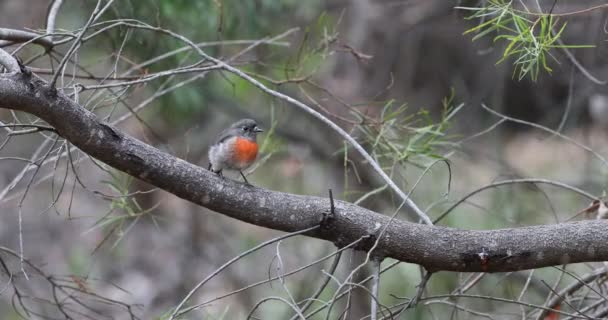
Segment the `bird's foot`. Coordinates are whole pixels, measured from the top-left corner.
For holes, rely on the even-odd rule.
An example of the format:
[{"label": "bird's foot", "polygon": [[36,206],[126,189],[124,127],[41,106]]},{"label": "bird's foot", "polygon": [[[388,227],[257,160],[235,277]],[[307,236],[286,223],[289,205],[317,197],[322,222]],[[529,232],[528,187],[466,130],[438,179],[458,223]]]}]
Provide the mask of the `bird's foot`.
[{"label": "bird's foot", "polygon": [[214,171],[212,167],[212,166],[211,162],[208,166],[208,170],[222,178],[224,178],[222,171],[222,169],[218,170],[219,171]]},{"label": "bird's foot", "polygon": [[244,180],[245,185],[253,187],[253,185],[249,183],[245,176],[241,170],[239,170],[239,172]]}]

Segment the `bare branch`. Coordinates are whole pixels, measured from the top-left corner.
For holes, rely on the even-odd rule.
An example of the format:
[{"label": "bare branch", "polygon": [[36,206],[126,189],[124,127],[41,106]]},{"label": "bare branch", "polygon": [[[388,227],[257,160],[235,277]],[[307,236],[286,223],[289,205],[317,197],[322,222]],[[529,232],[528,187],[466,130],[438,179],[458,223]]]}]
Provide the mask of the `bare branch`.
[{"label": "bare branch", "polygon": [[37,127],[17,131],[13,131],[9,132],[8,136],[23,135],[29,134],[45,131],[55,132],[55,129],[51,127],[43,126],[35,126]]},{"label": "bare branch", "polygon": [[172,320],[180,311],[182,307],[192,296],[199,289],[206,283],[215,276],[223,270],[237,261],[246,256],[266,246],[284,239],[305,233],[313,230],[318,228],[318,226],[314,226],[309,228],[291,233],[266,241],[240,254],[227,262],[217,269],[211,274],[197,284],[182,300],[171,315],[170,318]]},{"label": "bare branch", "polygon": [[514,179],[496,182],[489,184],[472,191],[460,199],[455,203],[438,216],[434,221],[435,224],[442,220],[446,216],[453,210],[468,199],[482,191],[498,187],[503,185],[518,184],[546,184],[566,189],[574,192],[591,200],[597,200],[599,198],[585,191],[570,185],[556,181],[546,179],[530,178],[524,178],[522,179]]},{"label": "bare branch", "polygon": [[98,0],[95,8],[89,19],[83,28],[80,32],[78,36],[74,41],[72,45],[63,57],[57,69],[50,82],[50,86],[54,88],[57,80],[59,76],[63,71],[64,67],[71,56],[78,47],[82,38],[86,32],[93,22],[107,10],[111,4],[112,4],[113,0],[109,0],[103,8],[100,8],[101,0]]},{"label": "bare branch", "polygon": [[377,308],[378,306],[377,299],[379,299],[379,285],[380,279],[381,259],[377,258],[373,258],[372,261],[372,282],[371,299],[370,306],[371,304],[370,316],[370,320],[377,320]]},{"label": "bare branch", "polygon": [[31,41],[36,44],[40,45],[47,49],[51,49],[54,45],[50,37],[27,31],[19,30],[4,28],[0,28],[0,39],[7,41],[4,45],[16,43],[21,43]]},{"label": "bare branch", "polygon": [[[582,288],[586,286],[590,283],[604,276],[608,273],[608,267],[603,267],[595,270],[583,276],[575,282],[573,282],[569,285],[564,288],[558,293],[555,294],[545,305],[546,307],[551,308],[556,308],[561,302],[565,301],[565,298],[573,295],[577,291]],[[536,319],[544,319],[551,310],[543,309]]]},{"label": "bare branch", "polygon": [[552,134],[582,149],[591,154],[596,158],[601,161],[604,165],[608,167],[608,161],[602,156],[591,148],[565,135],[541,125],[531,122],[507,116],[500,113],[490,108],[483,103],[481,105],[483,109],[494,115],[511,122],[522,124],[542,130]]},{"label": "bare branch", "polygon": [[[334,255],[336,256],[328,272],[329,276],[326,276],[322,285],[318,288],[317,292],[310,297],[308,303],[301,308],[304,313],[315,301],[325,288],[328,285],[329,281],[335,272],[339,262],[339,258],[344,251],[349,249],[357,244],[361,239],[330,254],[316,260],[306,265],[297,268],[283,274],[282,277],[286,277],[302,271],[327,259]],[[194,305],[184,309],[178,316],[195,309],[204,307],[216,301],[244,291],[270,282],[279,279],[278,275],[274,277],[254,283],[233,291],[205,301],[199,304]],[[297,315],[291,318],[293,320]]]},{"label": "bare branch", "polygon": [[4,66],[9,72],[19,72],[20,68],[18,63],[16,59],[11,55],[2,49],[0,49],[0,65]]},{"label": "bare branch", "polygon": [[[292,28],[280,34],[269,39],[253,40],[236,40],[216,41],[196,43],[196,46],[201,48],[219,45],[225,46],[228,45],[241,45],[245,44],[249,45],[260,44],[265,44],[279,46],[289,46],[289,42],[278,42],[279,39],[286,37],[299,30],[301,28]],[[180,53],[192,50],[191,46],[183,46],[183,47],[176,49],[153,58],[133,66],[127,70],[124,74],[129,74],[135,71],[168,58],[176,55]],[[237,56],[230,58],[230,60],[234,60]],[[245,52],[238,54],[241,55]]]},{"label": "bare branch", "polygon": [[[56,18],[63,2],[63,0],[52,0],[49,6],[48,12],[46,20],[46,30],[48,34],[52,34],[55,30]],[[50,39],[52,43],[52,37],[48,38]]]}]

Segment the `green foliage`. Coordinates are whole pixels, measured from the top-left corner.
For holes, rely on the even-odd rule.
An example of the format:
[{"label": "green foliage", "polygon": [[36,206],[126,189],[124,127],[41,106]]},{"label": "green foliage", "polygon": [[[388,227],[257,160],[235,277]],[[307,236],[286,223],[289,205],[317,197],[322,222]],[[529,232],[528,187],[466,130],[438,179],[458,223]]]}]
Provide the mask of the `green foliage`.
[{"label": "green foliage", "polygon": [[446,158],[441,153],[443,148],[451,143],[447,134],[451,119],[463,106],[453,106],[453,94],[442,101],[443,108],[438,121],[434,120],[426,109],[420,109],[417,113],[407,114],[408,109],[406,105],[395,106],[394,100],[386,103],[380,115],[380,120],[378,124],[360,127],[366,139],[371,144],[373,156],[379,161],[392,167],[396,164],[404,165],[411,164],[422,167],[435,160]]},{"label": "green foliage", "polygon": [[87,232],[89,232],[98,228],[103,228],[105,235],[103,239],[97,246],[96,250],[104,244],[111,236],[115,235],[115,241],[111,248],[115,248],[132,227],[144,216],[149,216],[155,224],[156,222],[154,218],[150,213],[158,206],[156,205],[147,209],[143,209],[133,195],[140,193],[129,193],[130,186],[133,181],[133,177],[119,171],[112,170],[107,172],[110,176],[110,180],[101,181],[106,185],[116,194],[109,197],[110,205],[109,211],[104,214]]},{"label": "green foliage", "polygon": [[[440,160],[446,160],[449,154],[447,150],[454,146],[452,141],[454,137],[449,135],[448,131],[452,119],[464,105],[454,105],[454,90],[450,95],[442,100],[443,109],[438,119],[434,119],[427,110],[422,109],[410,114],[407,105],[396,105],[394,101],[387,102],[383,107],[378,121],[367,122],[361,114],[353,112],[361,124],[356,127],[362,134],[361,139],[367,144],[371,154],[390,176],[394,176],[397,171],[411,165],[423,169],[427,168]],[[357,175],[356,166],[349,166],[348,147],[346,143],[341,150],[344,154],[344,171],[345,190],[349,187],[348,176],[346,171],[352,167]],[[357,204],[373,195],[384,191],[387,186],[383,185],[362,195],[355,203]]]},{"label": "green foliage", "polygon": [[297,53],[288,59],[285,65],[285,75],[287,79],[303,77],[313,73],[320,67],[323,61],[329,56],[330,52],[329,48],[330,44],[336,41],[338,34],[335,23],[329,15],[322,13],[316,20],[316,21],[306,28],[301,42],[298,48]]},{"label": "green foliage", "polygon": [[268,128],[264,134],[264,138],[262,144],[260,148],[260,154],[271,154],[277,151],[282,147],[284,143],[276,134],[276,129],[278,124],[278,120],[276,118],[276,110],[275,106],[271,103],[270,122],[270,128]]},{"label": "green foliage", "polygon": [[529,75],[532,80],[536,81],[541,70],[542,69],[551,74],[552,70],[548,63],[549,57],[558,62],[552,54],[552,50],[558,48],[588,48],[594,46],[588,45],[566,45],[557,43],[566,28],[567,23],[561,23],[552,14],[532,14],[515,10],[511,1],[501,0],[491,0],[481,7],[456,7],[460,9],[473,11],[466,19],[477,19],[481,21],[478,25],[468,30],[463,34],[478,33],[473,37],[473,41],[494,33],[494,42],[507,42],[501,59],[496,63],[501,63],[508,59],[513,59],[514,70],[513,77],[517,76],[518,81]]}]

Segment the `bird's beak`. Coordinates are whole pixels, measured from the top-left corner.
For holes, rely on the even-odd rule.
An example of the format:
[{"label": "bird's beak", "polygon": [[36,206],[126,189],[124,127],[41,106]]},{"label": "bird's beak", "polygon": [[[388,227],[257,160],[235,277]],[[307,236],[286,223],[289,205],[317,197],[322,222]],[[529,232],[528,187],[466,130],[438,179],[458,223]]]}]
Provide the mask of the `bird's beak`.
[{"label": "bird's beak", "polygon": [[258,133],[259,132],[263,132],[264,130],[256,126],[254,128],[254,132]]}]

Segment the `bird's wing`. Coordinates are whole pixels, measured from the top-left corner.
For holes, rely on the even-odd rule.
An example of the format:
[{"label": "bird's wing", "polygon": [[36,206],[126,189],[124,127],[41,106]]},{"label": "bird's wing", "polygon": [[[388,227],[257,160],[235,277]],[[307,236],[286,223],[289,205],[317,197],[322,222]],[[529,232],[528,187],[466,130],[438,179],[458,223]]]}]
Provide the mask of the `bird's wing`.
[{"label": "bird's wing", "polygon": [[218,144],[224,141],[230,137],[232,128],[226,128],[217,136],[214,144]]}]

